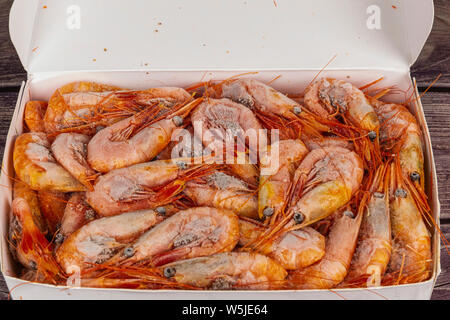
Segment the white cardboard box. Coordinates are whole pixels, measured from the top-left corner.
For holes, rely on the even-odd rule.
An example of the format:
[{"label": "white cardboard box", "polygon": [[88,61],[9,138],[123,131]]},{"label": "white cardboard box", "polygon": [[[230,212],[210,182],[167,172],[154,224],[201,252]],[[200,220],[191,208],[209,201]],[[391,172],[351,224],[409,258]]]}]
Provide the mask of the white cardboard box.
[{"label": "white cardboard box", "polygon": [[[276,0],[223,1],[219,0],[126,0],[45,0],[15,0],[10,15],[10,34],[22,63],[28,73],[28,80],[22,85],[8,135],[3,160],[3,168],[9,176],[13,176],[12,149],[15,138],[23,131],[23,114],[25,103],[31,99],[48,99],[55,89],[71,81],[96,81],[124,87],[140,89],[161,85],[187,86],[200,81],[225,78],[248,71],[259,71],[254,77],[266,82],[281,75],[272,85],[286,93],[300,93],[332,57],[337,56],[320,76],[347,79],[357,85],[365,84],[384,76],[383,86],[396,85],[404,91],[414,89],[410,74],[410,67],[417,58],[431,30],[433,19],[433,0]],[[13,298],[40,299],[312,299],[430,299],[436,279],[440,272],[440,243],[438,234],[433,235],[433,252],[434,266],[432,278],[424,283],[366,289],[259,291],[231,291],[137,290],[56,287],[44,284],[26,284],[15,276],[15,264],[8,251],[6,239],[12,194],[10,189],[4,188],[0,194],[0,230],[1,268]],[[417,101],[409,107],[417,117],[424,134],[426,189],[434,217],[439,222],[439,205],[435,167],[430,138],[421,103]],[[6,175],[1,174],[0,185],[11,186],[11,182]],[[404,102],[404,95],[391,95],[389,100]]]}]

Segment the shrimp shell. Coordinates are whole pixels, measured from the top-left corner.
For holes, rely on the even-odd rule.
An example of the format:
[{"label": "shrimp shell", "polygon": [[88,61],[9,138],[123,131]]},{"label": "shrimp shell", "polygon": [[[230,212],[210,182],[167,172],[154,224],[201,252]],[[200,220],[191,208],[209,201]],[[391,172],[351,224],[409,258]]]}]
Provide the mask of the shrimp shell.
[{"label": "shrimp shell", "polygon": [[45,101],[29,101],[25,106],[24,116],[24,120],[26,124],[30,131],[35,132],[45,132],[44,118],[46,111],[48,103]]},{"label": "shrimp shell", "polygon": [[297,289],[328,289],[333,288],[343,281],[348,272],[352,258],[356,245],[361,222],[362,214],[355,218],[351,218],[344,214],[336,219],[331,227],[326,243],[325,255],[320,261],[304,269],[293,272],[289,277],[291,284]]},{"label": "shrimp shell", "polygon": [[87,145],[91,139],[86,135],[75,133],[63,133],[58,135],[52,144],[51,149],[56,160],[79,181],[85,186],[90,189],[92,189],[93,179],[94,181],[98,174],[90,167],[86,160],[87,154]]},{"label": "shrimp shell", "polygon": [[229,253],[222,253],[209,256],[175,262],[164,266],[164,270],[170,269],[175,271],[175,275],[171,279],[177,282],[207,289],[217,290],[242,289],[271,289],[276,283],[284,280],[288,273],[277,263],[271,259],[263,255],[257,253],[237,252],[231,252]]},{"label": "shrimp shell", "polygon": [[257,199],[246,183],[234,177],[228,175],[222,172],[216,172],[202,179],[205,183],[188,182],[184,191],[185,194],[190,198],[199,206],[209,206],[217,208],[230,210],[239,215],[253,218],[257,218]]},{"label": "shrimp shell", "polygon": [[239,239],[239,231],[238,218],[233,212],[226,210],[207,207],[194,207],[179,212],[159,224],[145,233],[131,245],[133,257],[124,257],[123,253],[116,257],[112,262],[119,260],[122,262],[133,263],[149,260],[152,266],[158,266],[178,260],[210,255],[216,253],[232,251]]},{"label": "shrimp shell", "polygon": [[44,133],[24,133],[17,138],[15,143],[13,156],[14,168],[20,180],[27,184],[31,189],[38,190],[59,191],[63,192],[84,191],[85,187],[79,182],[67,171],[60,165],[55,160],[50,151],[50,143]]},{"label": "shrimp shell", "polygon": [[[319,233],[311,228],[307,227],[302,229],[286,232],[266,243],[262,246],[256,249],[260,253],[268,256],[278,262],[281,266],[287,270],[295,270],[306,267],[322,259],[325,253],[325,238]],[[258,239],[258,238],[265,228],[249,221],[240,219],[239,221],[240,233],[239,245],[244,246]]]},{"label": "shrimp shell", "polygon": [[143,210],[139,211],[125,213],[117,216],[102,218],[90,222],[68,236],[68,237],[57,250],[55,255],[58,262],[67,273],[73,272],[75,266],[82,270],[94,264],[103,263],[113,257],[116,252],[135,239],[162,219],[157,213],[152,210]]}]

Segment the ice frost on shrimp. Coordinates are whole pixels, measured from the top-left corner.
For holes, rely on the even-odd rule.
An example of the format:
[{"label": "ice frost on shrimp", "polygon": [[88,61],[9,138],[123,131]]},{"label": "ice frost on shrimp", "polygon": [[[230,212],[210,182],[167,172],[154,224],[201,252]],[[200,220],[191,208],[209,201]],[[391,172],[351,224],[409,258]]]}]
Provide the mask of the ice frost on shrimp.
[{"label": "ice frost on shrimp", "polygon": [[125,249],[110,262],[115,263],[119,262],[126,263],[147,262],[152,266],[158,266],[178,260],[210,255],[215,253],[226,252],[233,250],[239,239],[239,231],[238,218],[233,212],[226,210],[207,207],[193,207],[179,212],[162,222],[144,234],[130,246]]},{"label": "ice frost on shrimp", "polygon": [[103,263],[110,259],[119,250],[138,237],[144,232],[157,223],[162,220],[161,216],[153,210],[143,210],[139,211],[126,213],[116,216],[97,219],[85,225],[70,235],[56,251],[56,258],[58,262],[67,273],[71,273],[76,266],[81,270],[88,268],[95,264]]},{"label": "ice frost on shrimp", "polygon": [[175,129],[183,124],[183,120],[193,108],[197,106],[202,100],[198,99],[173,112],[168,113],[160,119],[154,107],[149,107],[136,115],[118,122],[117,123],[102,130],[95,135],[88,144],[88,155],[87,159],[92,168],[100,172],[107,172],[112,170],[129,166],[137,163],[149,161],[155,157],[170,143],[172,135]]},{"label": "ice frost on shrimp", "polygon": [[263,255],[257,253],[235,252],[229,253],[222,253],[209,256],[180,261],[163,266],[163,273],[169,278],[179,283],[188,284],[197,287],[214,290],[247,289],[270,289],[286,278],[287,272],[277,263],[271,259]]},{"label": "ice frost on shrimp", "polygon": [[243,181],[222,172],[216,172],[208,176],[206,176],[200,181],[196,181],[188,182],[184,191],[184,193],[198,205],[201,206],[209,206],[217,208],[231,210],[240,215],[255,218],[257,217],[257,199],[255,195],[255,191],[250,189],[248,185]]}]

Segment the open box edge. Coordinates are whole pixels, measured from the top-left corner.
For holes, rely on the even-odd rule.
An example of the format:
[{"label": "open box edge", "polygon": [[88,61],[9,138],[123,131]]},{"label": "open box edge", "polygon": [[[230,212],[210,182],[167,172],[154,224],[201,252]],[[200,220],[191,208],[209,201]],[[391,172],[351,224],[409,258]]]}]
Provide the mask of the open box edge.
[{"label": "open box edge", "polygon": [[[3,273],[9,289],[13,298],[34,298],[69,299],[73,298],[80,299],[113,299],[117,298],[172,299],[299,299],[337,299],[341,298],[364,299],[386,298],[388,294],[390,298],[401,299],[430,299],[434,285],[441,271],[440,264],[440,237],[435,229],[433,236],[433,275],[429,280],[420,283],[372,288],[368,289],[356,288],[325,290],[263,290],[217,291],[159,290],[110,289],[100,288],[77,288],[65,286],[56,286],[48,284],[32,283],[4,274],[12,271],[5,268],[4,260],[12,258],[8,251],[7,238],[7,226],[1,225],[4,234],[0,234],[0,247],[1,251],[0,269]],[[423,132],[426,173],[429,184],[426,189],[431,190],[431,201],[434,208],[433,214],[439,226],[440,208],[437,185],[437,179],[435,165],[430,136],[418,90],[414,80],[410,76],[415,97],[414,112]],[[22,84],[8,133],[2,165],[3,169],[7,163],[7,168],[12,169],[12,146],[13,140],[20,131],[23,111],[25,104],[25,97],[30,95],[28,91],[30,80]],[[10,205],[12,197],[12,192],[1,192],[0,203],[3,208]],[[0,181],[3,185],[8,184],[7,177],[2,170]],[[42,293],[27,295],[27,291],[36,291],[45,291],[46,295]],[[5,214],[9,216],[9,211]]]}]

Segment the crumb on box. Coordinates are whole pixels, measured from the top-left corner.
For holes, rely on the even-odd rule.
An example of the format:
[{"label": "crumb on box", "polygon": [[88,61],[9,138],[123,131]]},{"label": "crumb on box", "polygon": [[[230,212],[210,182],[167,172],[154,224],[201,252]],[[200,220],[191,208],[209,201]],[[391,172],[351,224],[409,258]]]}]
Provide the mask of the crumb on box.
[{"label": "crumb on box", "polygon": [[47,6],[45,5],[44,4],[43,9],[47,9]]},{"label": "crumb on box", "polygon": [[392,6],[393,9],[397,9],[397,6],[393,5]]},{"label": "crumb on box", "polygon": [[162,24],[162,22],[158,22],[157,25],[161,26]]},{"label": "crumb on box", "polygon": [[226,50],[226,53],[229,54],[230,52],[230,50]]},{"label": "crumb on box", "polygon": [[36,48],[35,46],[32,50],[32,52],[36,52],[37,51],[39,47],[37,46]]},{"label": "crumb on box", "polygon": [[160,31],[157,29],[154,30],[155,34],[156,33]]},{"label": "crumb on box", "polygon": [[96,58],[93,58],[92,61],[95,62],[97,61]]},{"label": "crumb on box", "polygon": [[103,52],[107,52],[107,48],[102,49],[105,51]]}]

